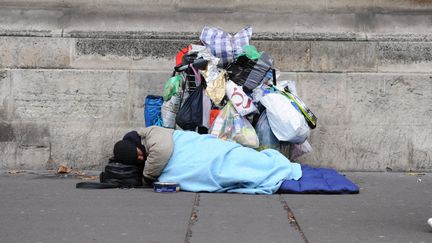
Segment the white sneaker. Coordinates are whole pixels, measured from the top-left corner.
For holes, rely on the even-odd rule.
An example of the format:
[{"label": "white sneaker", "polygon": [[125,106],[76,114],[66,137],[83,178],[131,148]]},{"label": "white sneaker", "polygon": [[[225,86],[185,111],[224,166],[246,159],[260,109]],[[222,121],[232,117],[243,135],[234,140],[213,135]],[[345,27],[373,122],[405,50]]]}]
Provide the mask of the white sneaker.
[{"label": "white sneaker", "polygon": [[432,218],[429,218],[427,221],[430,227],[432,227]]}]

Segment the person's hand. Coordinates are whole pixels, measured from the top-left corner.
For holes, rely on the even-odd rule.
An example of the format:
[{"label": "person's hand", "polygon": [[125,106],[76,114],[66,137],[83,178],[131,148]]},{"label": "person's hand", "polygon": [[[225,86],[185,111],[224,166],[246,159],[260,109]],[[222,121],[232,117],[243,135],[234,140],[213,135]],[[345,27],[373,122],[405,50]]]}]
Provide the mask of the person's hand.
[{"label": "person's hand", "polygon": [[144,154],[142,150],[138,148],[137,147],[137,152],[138,158],[137,156],[138,161],[144,161]]}]

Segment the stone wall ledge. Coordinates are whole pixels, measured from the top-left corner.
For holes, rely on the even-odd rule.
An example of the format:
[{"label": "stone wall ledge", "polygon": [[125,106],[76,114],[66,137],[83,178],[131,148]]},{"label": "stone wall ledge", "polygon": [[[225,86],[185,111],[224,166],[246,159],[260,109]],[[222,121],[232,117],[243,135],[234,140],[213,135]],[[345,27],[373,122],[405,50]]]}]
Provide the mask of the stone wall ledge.
[{"label": "stone wall ledge", "polygon": [[133,0],[124,1],[118,0],[103,0],[105,1],[84,0],[0,0],[0,6],[11,8],[42,9],[92,9],[96,11],[140,11],[158,8],[159,9],[175,11],[233,12],[238,11],[249,11],[254,12],[258,11],[277,12],[322,11],[330,12],[367,11],[380,13],[413,11],[422,12],[432,10],[432,2],[427,0],[375,0],[345,1],[323,0],[319,1],[313,0],[293,0],[289,1],[279,0],[264,1],[260,0],[251,0],[247,1],[235,0],[204,1],[194,0],[171,0],[157,1],[153,0],[149,1]]},{"label": "stone wall ledge", "polygon": [[[126,38],[79,38],[4,36],[0,36],[0,68],[45,69],[69,69],[156,70],[173,70],[175,56],[180,49],[191,43],[199,43],[198,33],[186,35],[189,39],[182,39],[168,34],[155,40],[155,36],[147,32],[143,38],[130,39]],[[250,43],[256,46],[258,50],[268,52],[274,60],[275,67],[282,71],[303,72],[319,72],[336,73],[363,72],[367,73],[382,72],[432,72],[432,41],[378,41],[318,40],[261,39],[257,38],[253,38]]]},{"label": "stone wall ledge", "polygon": [[143,30],[156,33],[185,32],[188,39],[188,33],[200,31],[204,26],[216,26],[231,32],[236,32],[247,25],[251,25],[256,33],[268,32],[272,35],[264,34],[262,38],[275,38],[319,40],[368,40],[376,34],[386,34],[391,35],[398,33],[406,35],[421,35],[416,38],[424,39],[421,34],[432,35],[430,20],[432,13],[432,1],[396,1],[386,0],[341,1],[326,0],[322,1],[305,0],[283,1],[239,1],[224,1],[206,2],[194,0],[184,1],[177,0],[165,1],[121,1],[117,0],[99,1],[74,1],[70,0],[60,1],[49,0],[41,1],[30,0],[22,1],[0,1],[0,32],[8,34],[28,34],[40,36],[72,37],[76,36],[85,37],[116,36],[109,32],[119,32],[121,36],[141,36]]},{"label": "stone wall ledge", "polygon": [[[200,32],[167,32],[145,31],[67,31],[31,30],[0,30],[0,36],[23,37],[45,37],[68,38],[92,38],[115,39],[130,39],[179,40],[199,41]],[[385,41],[408,42],[427,42],[432,41],[432,33],[416,34],[394,34],[372,33],[358,33],[352,32],[338,33],[324,32],[320,33],[314,32],[282,33],[254,32],[252,36],[252,40],[285,41]]]}]

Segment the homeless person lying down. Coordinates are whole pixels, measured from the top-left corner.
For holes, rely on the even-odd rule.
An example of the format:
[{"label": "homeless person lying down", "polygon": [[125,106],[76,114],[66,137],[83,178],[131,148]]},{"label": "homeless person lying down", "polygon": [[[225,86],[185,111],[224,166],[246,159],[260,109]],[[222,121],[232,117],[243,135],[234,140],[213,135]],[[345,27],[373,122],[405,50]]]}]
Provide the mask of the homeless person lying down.
[{"label": "homeless person lying down", "polygon": [[225,141],[208,134],[202,135],[194,132],[175,130],[156,126],[152,126],[127,133],[122,140],[117,142],[114,147],[114,156],[116,160],[129,163],[144,163],[143,174],[145,181],[149,184],[155,181],[179,183],[181,190],[196,192],[229,192],[255,194],[272,194],[278,190],[283,180],[291,179],[298,180],[302,176],[301,165],[291,162],[277,150],[269,149],[259,152],[253,149],[245,147],[235,142]]}]

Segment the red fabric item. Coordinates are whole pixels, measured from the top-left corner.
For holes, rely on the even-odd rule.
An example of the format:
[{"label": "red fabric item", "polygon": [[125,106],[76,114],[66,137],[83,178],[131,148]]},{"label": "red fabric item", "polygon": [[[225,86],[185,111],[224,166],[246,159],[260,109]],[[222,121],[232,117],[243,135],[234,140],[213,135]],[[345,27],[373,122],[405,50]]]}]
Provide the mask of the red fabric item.
[{"label": "red fabric item", "polygon": [[178,52],[176,56],[176,63],[175,65],[177,66],[182,64],[182,59],[184,55],[188,53],[190,46],[189,44],[187,47],[185,47]]},{"label": "red fabric item", "polygon": [[216,118],[218,115],[220,111],[221,110],[216,109],[212,109],[210,112],[209,126],[210,128],[213,122]]}]

